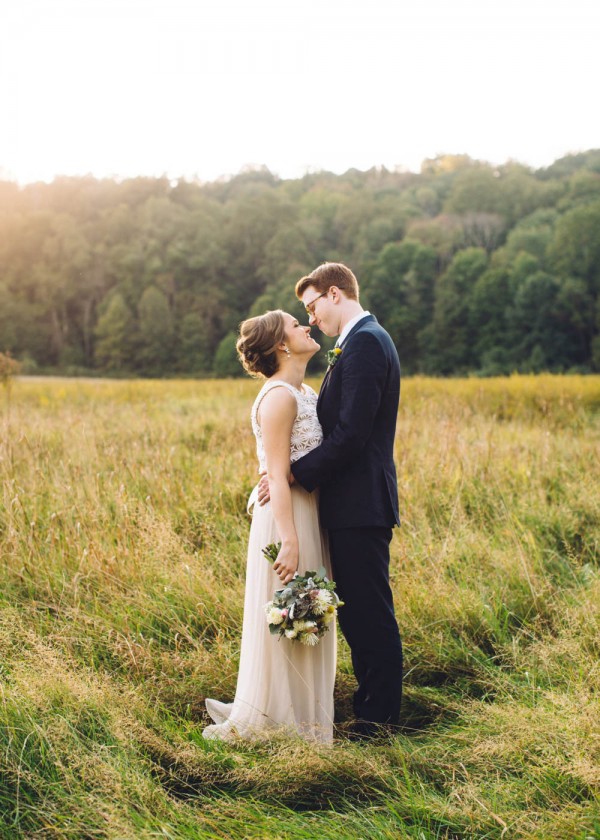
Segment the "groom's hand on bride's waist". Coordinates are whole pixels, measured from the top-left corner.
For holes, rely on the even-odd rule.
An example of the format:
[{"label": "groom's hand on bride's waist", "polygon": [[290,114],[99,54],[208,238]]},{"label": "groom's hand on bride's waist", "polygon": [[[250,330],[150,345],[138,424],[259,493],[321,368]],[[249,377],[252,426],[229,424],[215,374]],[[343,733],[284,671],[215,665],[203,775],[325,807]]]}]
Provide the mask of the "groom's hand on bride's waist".
[{"label": "groom's hand on bride's waist", "polygon": [[260,506],[262,506],[267,503],[270,499],[269,484],[268,479],[266,474],[262,474],[258,484],[258,502]]},{"label": "groom's hand on bride's waist", "polygon": [[[268,478],[266,472],[260,473],[261,477],[258,484],[258,502],[261,507],[270,501],[270,491]],[[291,487],[295,482],[294,477],[290,470],[289,481]]]}]

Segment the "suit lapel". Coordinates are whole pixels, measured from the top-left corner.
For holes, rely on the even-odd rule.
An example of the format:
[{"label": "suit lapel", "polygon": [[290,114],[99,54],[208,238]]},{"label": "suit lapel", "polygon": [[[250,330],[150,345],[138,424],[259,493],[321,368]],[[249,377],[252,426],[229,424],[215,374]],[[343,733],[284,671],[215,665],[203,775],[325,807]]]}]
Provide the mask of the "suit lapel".
[{"label": "suit lapel", "polygon": [[319,413],[323,396],[327,386],[330,375],[331,375],[332,367],[330,366],[327,370],[324,377],[320,387],[317,403],[317,416]]},{"label": "suit lapel", "polygon": [[[365,324],[377,320],[373,315],[368,315],[356,323],[345,338],[342,347],[346,345],[349,339]],[[326,390],[333,368],[333,366],[329,366],[326,372],[320,387],[317,405],[317,412],[319,412],[323,396]]]}]

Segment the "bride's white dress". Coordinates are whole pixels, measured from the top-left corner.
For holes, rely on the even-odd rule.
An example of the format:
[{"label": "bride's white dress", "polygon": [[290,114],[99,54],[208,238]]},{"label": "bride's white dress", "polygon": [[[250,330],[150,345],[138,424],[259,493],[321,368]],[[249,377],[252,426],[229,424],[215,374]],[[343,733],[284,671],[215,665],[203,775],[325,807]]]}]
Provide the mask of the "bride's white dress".
[{"label": "bride's white dress", "polygon": [[[224,739],[243,738],[259,738],[273,731],[283,730],[310,740],[331,742],[333,734],[333,693],[336,664],[336,632],[334,623],[314,648],[269,633],[264,607],[282,583],[262,553],[263,548],[279,539],[270,504],[256,505],[256,487],[247,506],[253,510],[248,549],[246,584],[239,670],[235,698],[232,704],[206,698],[206,708],[214,723],[203,730],[204,737]],[[266,467],[261,431],[257,418],[259,405],[267,392],[276,387],[286,387],[296,398],[298,409],[291,440],[291,460],[295,461],[321,443],[322,431],[316,415],[317,394],[306,384],[301,391],[280,380],[270,380],[263,386],[254,403],[251,415],[260,471]],[[291,490],[295,525],[299,541],[299,574],[325,566],[329,578],[331,574],[326,536],[318,526],[318,492],[308,493],[298,485],[292,485]]]}]

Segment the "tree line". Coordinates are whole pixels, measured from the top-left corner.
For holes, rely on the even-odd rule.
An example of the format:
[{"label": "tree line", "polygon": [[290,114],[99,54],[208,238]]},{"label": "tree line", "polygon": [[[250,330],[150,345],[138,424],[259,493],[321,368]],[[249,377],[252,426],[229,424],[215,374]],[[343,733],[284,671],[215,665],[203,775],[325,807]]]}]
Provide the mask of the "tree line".
[{"label": "tree line", "polygon": [[[296,280],[325,260],[346,262],[360,278],[362,301],[389,331],[397,346],[405,373],[498,375],[515,371],[600,371],[600,149],[563,157],[546,168],[535,170],[512,162],[496,167],[461,154],[425,160],[418,174],[379,168],[336,175],[324,171],[282,181],[265,168],[251,169],[231,178],[208,183],[160,178],[109,179],[67,178],[20,187],[11,182],[0,182],[0,351],[9,351],[26,372],[99,373],[106,375],[235,375],[241,372],[233,350],[237,327],[242,318],[273,308],[302,313],[292,291]],[[313,371],[324,365],[324,354],[320,354]]]}]

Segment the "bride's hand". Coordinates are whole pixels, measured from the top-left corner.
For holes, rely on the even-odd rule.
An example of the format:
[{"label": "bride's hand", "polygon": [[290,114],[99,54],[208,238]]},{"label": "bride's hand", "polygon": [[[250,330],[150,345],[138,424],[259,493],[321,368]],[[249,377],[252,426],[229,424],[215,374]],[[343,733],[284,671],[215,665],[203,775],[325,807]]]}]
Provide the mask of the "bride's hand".
[{"label": "bride's hand", "polygon": [[273,568],[284,585],[289,583],[293,578],[298,568],[299,556],[298,547],[296,543],[295,545],[282,545],[278,555],[277,559],[273,565]]}]

